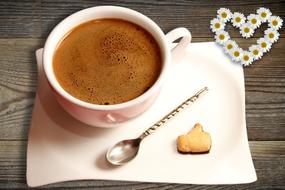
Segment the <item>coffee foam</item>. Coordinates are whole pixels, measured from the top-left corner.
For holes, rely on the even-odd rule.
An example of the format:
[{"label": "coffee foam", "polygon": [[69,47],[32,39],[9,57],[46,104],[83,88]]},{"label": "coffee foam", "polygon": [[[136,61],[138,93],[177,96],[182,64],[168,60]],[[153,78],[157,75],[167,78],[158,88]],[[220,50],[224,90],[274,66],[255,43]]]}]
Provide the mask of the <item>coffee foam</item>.
[{"label": "coffee foam", "polygon": [[106,19],[102,20],[97,20],[86,23],[75,28],[59,45],[54,57],[54,69],[57,79],[62,87],[69,93],[77,98],[90,103],[99,104],[116,104],[128,101],[137,97],[149,89],[157,79],[161,69],[161,57],[158,45],[151,35],[146,31],[138,26],[126,21],[111,19]]}]

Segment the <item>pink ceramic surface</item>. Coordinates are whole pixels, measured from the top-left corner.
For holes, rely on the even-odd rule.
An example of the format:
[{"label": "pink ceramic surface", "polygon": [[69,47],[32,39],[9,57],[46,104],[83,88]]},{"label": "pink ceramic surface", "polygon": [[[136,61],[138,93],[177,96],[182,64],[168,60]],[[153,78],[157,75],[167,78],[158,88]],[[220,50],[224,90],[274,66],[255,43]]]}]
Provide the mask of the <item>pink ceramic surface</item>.
[{"label": "pink ceramic surface", "polygon": [[[44,46],[43,59],[44,68],[48,81],[52,87],[58,101],[63,108],[70,114],[77,119],[92,126],[105,127],[115,127],[114,123],[122,122],[130,119],[142,113],[153,104],[166,77],[169,65],[172,59],[178,62],[183,55],[186,47],[191,41],[191,34],[186,28],[177,28],[165,35],[157,24],[156,24],[149,18],[133,10],[126,8],[114,6],[99,6],[97,7],[88,8],[73,14],[65,19],[56,26],[50,34]],[[55,77],[52,65],[52,59],[57,45],[64,36],[67,33],[76,26],[82,23],[95,19],[99,19],[102,18],[117,18],[126,20],[137,24],[149,31],[159,44],[162,55],[163,65],[161,73],[155,84],[144,94],[130,101],[121,104],[113,105],[97,105],[88,103],[75,98],[69,94],[60,86]],[[178,45],[171,50],[170,43],[182,37]]]},{"label": "pink ceramic surface", "polygon": [[[171,70],[155,102],[149,109],[139,116],[126,122],[114,124],[115,128],[99,128],[91,127],[78,121],[65,112],[57,102],[47,83],[42,67],[42,50],[37,50],[37,58],[39,70],[39,77],[37,91],[30,128],[27,155],[27,182],[29,186],[38,186],[51,183],[73,180],[100,179],[151,182],[165,182],[195,184],[225,184],[248,183],[255,181],[256,176],[248,145],[245,117],[245,97],[243,71],[240,65],[232,62],[223,52],[219,46],[213,43],[193,43],[188,46],[186,55],[180,64],[170,64]],[[142,144],[139,154],[133,161],[122,167],[113,167],[106,162],[105,153],[110,146],[123,139],[134,138],[169,112],[203,86],[208,86],[210,90],[207,94],[190,107],[186,109],[149,137]],[[176,152],[176,140],[177,136],[188,132],[196,122],[202,123],[205,131],[210,132],[212,139],[212,147],[209,154],[197,155],[183,155]]]}]

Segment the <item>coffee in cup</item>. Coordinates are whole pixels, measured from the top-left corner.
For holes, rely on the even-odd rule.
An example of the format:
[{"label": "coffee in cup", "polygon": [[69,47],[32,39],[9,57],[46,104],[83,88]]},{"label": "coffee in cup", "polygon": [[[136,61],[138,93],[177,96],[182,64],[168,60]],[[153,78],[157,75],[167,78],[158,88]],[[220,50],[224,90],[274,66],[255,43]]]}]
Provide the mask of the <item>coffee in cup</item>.
[{"label": "coffee in cup", "polygon": [[63,89],[76,98],[89,103],[102,105],[119,104],[136,98],[148,90],[156,81],[161,71],[162,63],[160,49],[158,44],[152,35],[146,30],[140,26],[125,20],[107,18],[109,19],[97,19],[86,22],[77,26],[64,36],[58,45],[53,58],[53,67],[56,78]]}]

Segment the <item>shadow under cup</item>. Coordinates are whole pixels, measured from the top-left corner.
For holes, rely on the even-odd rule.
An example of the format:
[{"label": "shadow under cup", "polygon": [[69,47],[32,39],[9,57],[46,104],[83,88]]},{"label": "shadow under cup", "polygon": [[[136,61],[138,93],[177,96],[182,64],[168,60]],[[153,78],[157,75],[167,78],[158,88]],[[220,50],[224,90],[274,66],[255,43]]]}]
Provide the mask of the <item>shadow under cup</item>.
[{"label": "shadow under cup", "polygon": [[[123,122],[135,117],[142,113],[153,104],[159,92],[167,71],[170,60],[170,50],[165,36],[161,29],[150,19],[142,14],[127,8],[111,6],[101,6],[85,9],[73,14],[62,21],[53,29],[48,38],[44,47],[43,60],[44,70],[51,88],[52,88],[58,102],[64,109],[67,112],[75,118],[82,122],[92,126],[105,127],[115,127],[117,123]],[[118,104],[106,105],[101,105],[93,104],[77,99],[65,91],[60,85],[55,76],[53,69],[53,56],[57,47],[57,46],[67,33],[77,26],[92,20],[101,19],[107,19],[105,18],[116,19],[120,19],[125,20],[140,26],[151,34],[159,46],[161,58],[161,71],[159,76],[155,83],[144,93],[136,98],[129,101]]]}]

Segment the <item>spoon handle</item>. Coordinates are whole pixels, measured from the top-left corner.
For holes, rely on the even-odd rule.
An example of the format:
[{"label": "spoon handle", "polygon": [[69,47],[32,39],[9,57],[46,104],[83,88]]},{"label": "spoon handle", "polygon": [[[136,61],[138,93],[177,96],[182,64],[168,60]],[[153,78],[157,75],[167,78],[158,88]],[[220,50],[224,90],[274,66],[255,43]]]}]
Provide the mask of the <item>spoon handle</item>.
[{"label": "spoon handle", "polygon": [[208,87],[204,87],[195,94],[189,98],[172,111],[167,115],[164,117],[159,121],[149,128],[144,132],[143,132],[139,138],[142,140],[146,137],[153,133],[156,129],[160,127],[177,114],[183,110],[188,106],[195,102],[198,98],[205,94],[209,90]]}]

